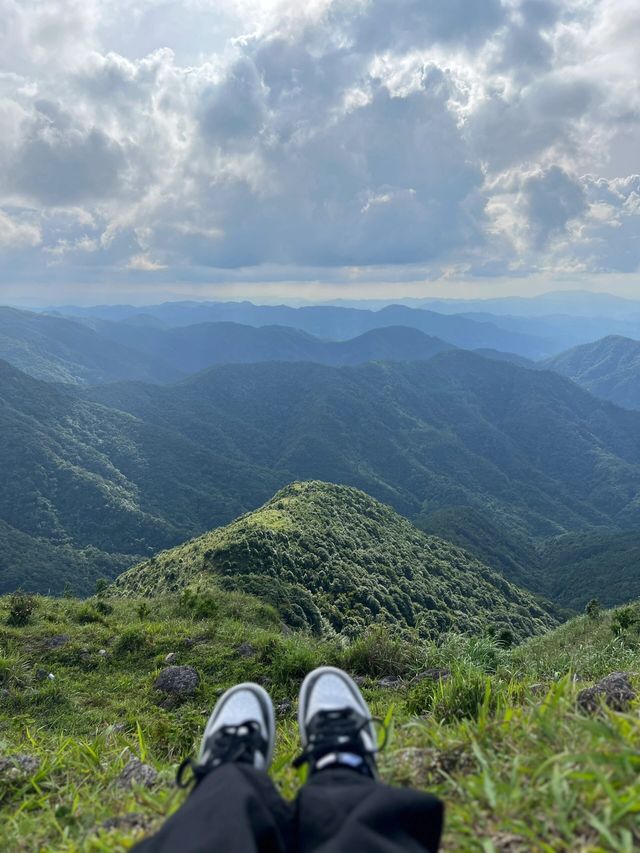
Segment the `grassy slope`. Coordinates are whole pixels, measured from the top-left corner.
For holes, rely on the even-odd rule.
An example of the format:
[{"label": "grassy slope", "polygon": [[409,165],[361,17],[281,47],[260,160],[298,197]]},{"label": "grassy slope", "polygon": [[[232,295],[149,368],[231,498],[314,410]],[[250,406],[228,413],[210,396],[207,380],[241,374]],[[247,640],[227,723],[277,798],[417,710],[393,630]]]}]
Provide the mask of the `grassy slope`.
[{"label": "grassy slope", "polygon": [[[293,795],[299,781],[289,762],[298,750],[294,721],[296,689],[306,670],[320,663],[336,663],[365,676],[364,692],[376,715],[393,717],[390,740],[381,760],[384,779],[437,792],[448,803],[445,851],[632,851],[640,841],[639,810],[640,726],[637,707],[628,714],[607,713],[599,719],[582,717],[574,709],[578,687],[613,670],[639,671],[638,631],[613,637],[610,613],[593,622],[581,617],[512,651],[499,650],[490,640],[447,635],[438,648],[432,643],[401,644],[380,630],[347,648],[300,634],[285,635],[273,610],[239,593],[222,592],[200,604],[174,595],[149,603],[132,600],[104,600],[114,611],[101,617],[94,601],[39,599],[31,623],[23,627],[6,626],[7,599],[0,599],[0,689],[4,691],[0,715],[0,754],[35,754],[43,762],[34,776],[0,785],[0,834],[8,851],[122,851],[140,836],[132,829],[101,830],[102,821],[134,813],[148,829],[154,829],[183,798],[171,786],[176,763],[194,748],[207,715],[219,692],[242,678],[263,678],[276,700],[293,699],[294,707],[278,719],[278,745],[272,774],[285,795]],[[169,651],[198,669],[203,681],[194,698],[171,710],[161,709],[150,685]],[[122,790],[115,781],[132,753],[160,770],[160,783],[154,790]],[[407,686],[414,673],[433,666],[451,666],[454,678],[436,690]],[[405,679],[396,690],[378,688],[377,677],[395,672]],[[245,659],[234,650],[244,641],[253,644],[255,655]],[[49,648],[52,636],[67,635],[68,639],[60,648]],[[37,679],[41,668],[55,675],[55,681]],[[577,684],[568,676],[579,672]]]},{"label": "grassy slope", "polygon": [[156,556],[118,577],[115,587],[126,595],[153,595],[179,590],[199,580],[217,577],[223,585],[255,594],[277,606],[289,625],[310,628],[318,633],[339,632],[353,637],[374,621],[401,627],[416,627],[427,637],[451,630],[480,632],[489,625],[497,632],[505,628],[521,639],[557,623],[547,608],[523,590],[516,588],[463,551],[438,538],[425,535],[391,509],[356,489],[315,481],[291,484],[278,492],[266,505],[228,525]]}]

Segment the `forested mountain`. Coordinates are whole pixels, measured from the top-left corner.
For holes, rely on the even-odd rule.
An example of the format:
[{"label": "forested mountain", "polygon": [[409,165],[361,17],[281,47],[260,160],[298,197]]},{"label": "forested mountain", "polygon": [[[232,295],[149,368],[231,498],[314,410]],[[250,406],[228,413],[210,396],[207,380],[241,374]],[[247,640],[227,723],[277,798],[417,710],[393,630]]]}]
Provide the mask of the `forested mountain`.
[{"label": "forested mountain", "polygon": [[545,362],[544,366],[572,379],[595,395],[631,409],[640,409],[640,341],[618,336],[609,336],[594,343],[576,347]]},{"label": "forested mountain", "polygon": [[104,337],[168,363],[185,374],[198,372],[213,365],[227,363],[253,363],[269,361],[309,361],[329,365],[353,365],[382,360],[399,361],[425,360],[438,353],[453,349],[452,345],[412,328],[387,327],[373,330],[346,341],[325,341],[293,328],[282,326],[267,326],[257,327],[228,322],[204,323],[185,327],[157,328],[124,322],[93,321],[95,329]]},{"label": "forested mountain", "polygon": [[[471,549],[485,562],[521,584],[546,593],[550,582],[544,547],[548,539],[590,529],[637,532],[640,528],[640,415],[600,401],[551,371],[534,371],[457,350],[422,363],[365,365],[357,368],[335,368],[305,363],[220,366],[171,386],[121,382],[73,392],[86,398],[82,403],[5,367],[3,374],[17,393],[4,411],[13,440],[4,444],[6,478],[11,471],[1,518],[15,530],[83,548],[90,544],[109,553],[140,555],[175,543],[229,521],[241,512],[255,508],[284,483],[305,478],[356,485],[431,531]],[[580,603],[591,596],[587,573],[565,588],[557,584],[556,601]],[[630,566],[627,598],[640,591],[640,575]],[[615,602],[623,592],[613,583],[604,598]]]},{"label": "forested mountain", "polygon": [[495,632],[506,629],[519,638],[553,625],[554,619],[541,604],[460,550],[439,539],[425,535],[390,509],[357,490],[315,481],[288,485],[258,510],[230,524],[156,556],[118,577],[115,588],[126,595],[140,596],[159,595],[184,589],[199,582],[220,581],[225,587],[255,594],[278,608],[289,624],[321,633],[336,631],[355,637],[374,622],[405,627],[419,627],[434,638],[449,630],[477,633],[490,626]]},{"label": "forested mountain", "polygon": [[503,329],[490,322],[480,322],[460,316],[440,314],[435,312],[398,305],[391,305],[375,311],[331,306],[292,307],[255,305],[249,302],[216,303],[172,302],[138,309],[131,306],[99,306],[85,309],[72,307],[64,309],[67,313],[93,321],[97,319],[116,321],[131,320],[139,313],[154,318],[166,326],[189,326],[202,323],[232,322],[256,327],[269,326],[288,326],[324,339],[337,340],[348,340],[372,330],[392,326],[399,326],[417,329],[428,335],[439,338],[458,347],[469,349],[488,348],[515,353],[533,359],[544,357],[555,351],[546,340]]},{"label": "forested mountain", "polygon": [[216,523],[223,523],[265,499],[285,481],[276,474],[228,457],[223,436],[209,448],[198,445],[176,432],[100,405],[79,401],[50,385],[25,375],[0,361],[0,591],[18,588],[59,591],[67,580],[77,591],[90,591],[97,575],[111,576],[144,555],[176,543]]},{"label": "forested mountain", "polygon": [[35,378],[62,383],[97,383],[125,379],[139,379],[153,382],[176,380],[182,375],[180,371],[155,357],[140,353],[123,344],[107,339],[82,323],[66,318],[0,307],[0,357]]}]

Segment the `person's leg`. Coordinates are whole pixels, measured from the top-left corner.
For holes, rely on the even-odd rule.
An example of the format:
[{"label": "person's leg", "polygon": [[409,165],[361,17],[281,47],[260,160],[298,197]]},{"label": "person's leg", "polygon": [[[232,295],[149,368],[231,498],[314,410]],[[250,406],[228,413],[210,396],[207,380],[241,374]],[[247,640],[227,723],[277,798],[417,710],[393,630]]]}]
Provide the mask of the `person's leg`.
[{"label": "person's leg", "polygon": [[310,778],[299,794],[296,804],[295,849],[303,853],[349,853],[406,853],[422,851],[437,852],[443,823],[443,805],[437,798],[421,792],[387,786],[379,782],[375,760],[377,746],[375,730],[367,704],[352,679],[342,671],[328,666],[309,673],[300,690],[298,720],[304,750],[297,763],[307,763]]},{"label": "person's leg", "polygon": [[443,820],[443,806],[440,800],[428,794],[408,789],[391,787],[351,769],[337,767],[316,772],[299,792],[295,823],[296,849],[303,853],[351,853],[356,850],[360,853],[434,853],[438,850]]},{"label": "person's leg", "polygon": [[267,693],[259,685],[243,684],[230,689],[219,700],[206,726],[198,758],[193,767],[196,784],[184,805],[170,817],[155,835],[141,842],[132,849],[139,853],[285,853],[289,848],[292,814],[291,805],[281,798],[267,774],[273,750],[275,731],[273,707]]}]

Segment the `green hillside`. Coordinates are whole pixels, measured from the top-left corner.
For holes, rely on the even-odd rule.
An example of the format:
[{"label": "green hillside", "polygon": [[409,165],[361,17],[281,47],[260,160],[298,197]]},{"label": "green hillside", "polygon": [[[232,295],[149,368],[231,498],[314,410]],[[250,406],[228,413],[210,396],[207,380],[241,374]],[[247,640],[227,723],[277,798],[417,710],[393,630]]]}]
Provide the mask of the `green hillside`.
[{"label": "green hillside", "polygon": [[135,348],[105,338],[84,324],[65,317],[34,313],[0,306],[0,358],[35,378],[55,382],[77,384],[97,383],[127,379],[136,379],[154,382],[174,381],[183,375],[180,370],[154,356],[140,352]]},{"label": "green hillside", "polygon": [[43,540],[59,551],[47,568],[26,571],[29,589],[59,591],[73,571],[70,554],[76,553],[76,592],[91,590],[96,575],[112,576],[124,566],[225,523],[260,505],[287,481],[316,479],[358,487],[435,534],[470,549],[484,563],[503,572],[507,578],[565,604],[592,597],[601,581],[590,582],[591,565],[558,583],[564,569],[548,559],[547,543],[560,537],[594,531],[606,535],[628,584],[610,584],[622,598],[608,599],[612,605],[640,594],[640,575],[635,561],[622,563],[615,537],[640,530],[640,415],[603,403],[551,371],[535,371],[455,350],[422,363],[383,363],[343,369],[303,363],[220,366],[168,387],[127,381],[71,391],[58,389],[0,363],[0,478],[0,518],[6,526],[0,538],[0,590],[9,591]]},{"label": "green hillside", "polygon": [[640,341],[620,336],[609,336],[595,342],[576,347],[545,362],[545,366],[573,380],[597,396],[630,409],[640,409]]},{"label": "green hillside", "polygon": [[[577,692],[611,671],[639,672],[640,607],[577,619],[511,650],[502,648],[491,638],[444,634],[437,643],[412,635],[406,641],[380,627],[347,643],[283,629],[276,610],[248,596],[219,589],[207,597],[172,594],[150,600],[96,597],[89,600],[0,598],[0,837],[10,853],[96,853],[107,850],[122,853],[146,832],[154,831],[185,797],[172,786],[177,764],[195,750],[206,718],[221,691],[240,680],[258,679],[269,688],[277,707],[277,747],[272,774],[285,796],[292,796],[301,781],[290,762],[300,749],[295,722],[297,689],[305,673],[318,664],[336,664],[363,678],[363,690],[374,714],[390,722],[388,744],[379,761],[384,780],[434,791],[448,804],[443,850],[470,853],[493,851],[576,853],[631,853],[640,843],[637,804],[640,799],[640,721],[637,703],[625,713],[609,710],[594,718],[577,710]],[[194,694],[170,700],[152,687],[169,654],[174,664],[194,667],[200,680]],[[125,784],[121,774],[134,758],[143,761],[150,786]],[[395,676],[388,688],[379,683],[382,676]],[[434,669],[442,673],[442,681],[428,674]]]},{"label": "green hillside", "polygon": [[49,384],[31,378],[0,361],[0,540],[0,593],[20,587],[31,590],[60,592],[68,580],[76,592],[91,592],[97,576],[113,576],[142,557],[199,533],[215,521],[227,521],[269,496],[284,481],[258,467],[226,459],[223,445],[208,451],[176,433],[100,405],[78,401]]},{"label": "green hillside", "polygon": [[[352,485],[389,504],[429,531],[471,549],[482,561],[504,572],[508,578],[545,593],[556,569],[545,563],[545,541],[569,533],[608,528],[612,535],[640,528],[640,416],[599,401],[553,372],[532,370],[483,358],[468,352],[454,351],[420,364],[380,364],[338,369],[306,364],[220,366],[169,388],[118,384],[87,391],[91,398],[130,412],[148,423],[161,424],[206,447],[215,446],[223,435],[231,447],[231,457],[278,471],[287,479],[318,479]],[[560,589],[561,603],[574,599],[576,591],[591,598],[588,576],[582,576],[573,588]],[[623,601],[640,594],[640,577],[634,564],[629,567],[630,585]]]},{"label": "green hillside", "polygon": [[435,637],[448,630],[480,632],[490,626],[496,633],[507,630],[520,639],[555,623],[548,610],[462,551],[437,538],[426,536],[390,509],[355,489],[317,482],[291,483],[261,508],[226,526],[159,555],[119,576],[114,588],[125,595],[144,596],[170,593],[212,578],[227,587],[254,594],[276,606],[289,624],[321,633],[338,631],[354,637],[372,623],[417,628],[421,635]]}]

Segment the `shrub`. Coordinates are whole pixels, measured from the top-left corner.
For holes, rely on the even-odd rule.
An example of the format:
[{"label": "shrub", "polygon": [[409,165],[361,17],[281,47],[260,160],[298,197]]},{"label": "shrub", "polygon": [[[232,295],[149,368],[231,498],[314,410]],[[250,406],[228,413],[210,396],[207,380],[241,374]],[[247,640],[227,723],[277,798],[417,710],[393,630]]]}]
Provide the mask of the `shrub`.
[{"label": "shrub", "polygon": [[638,622],[638,618],[633,607],[623,607],[616,611],[612,619],[611,628],[614,635],[619,636],[624,633]]},{"label": "shrub", "polygon": [[497,704],[497,698],[492,688],[491,679],[476,668],[465,666],[456,668],[448,679],[436,681],[425,679],[412,688],[407,698],[407,708],[411,713],[420,714],[430,712],[439,722],[450,723],[465,719],[477,720],[483,710],[487,713],[493,712]]},{"label": "shrub", "polygon": [[89,604],[87,604],[78,609],[75,614],[75,621],[81,624],[88,624],[98,622],[103,622],[103,617],[96,607]]},{"label": "shrub", "polygon": [[147,602],[141,602],[136,609],[137,615],[141,621],[145,620],[148,616],[150,612],[149,606]]},{"label": "shrub", "polygon": [[100,598],[95,605],[95,610],[103,616],[107,616],[112,614],[114,609],[112,605]]},{"label": "shrub", "polygon": [[214,618],[218,613],[219,609],[219,605],[217,600],[211,592],[191,589],[185,589],[180,597],[179,606],[180,611],[196,619],[201,619]]},{"label": "shrub", "polygon": [[585,608],[585,613],[589,619],[596,620],[600,617],[602,610],[601,604],[597,598],[592,598],[587,604]]},{"label": "shrub", "polygon": [[105,578],[101,577],[96,580],[95,585],[95,592],[96,596],[100,596],[104,595],[106,591],[109,586],[109,581]]},{"label": "shrub", "polygon": [[379,626],[370,629],[345,649],[343,656],[343,664],[346,669],[357,674],[375,677],[387,675],[404,675],[411,671],[415,671],[417,664],[416,649],[407,642],[393,637],[391,629]]},{"label": "shrub", "polygon": [[117,640],[114,647],[114,656],[123,656],[133,654],[142,650],[147,646],[147,638],[145,633],[140,629],[131,629],[124,632]]},{"label": "shrub", "polygon": [[10,626],[19,627],[27,625],[30,621],[36,605],[35,596],[18,591],[11,595],[9,602],[9,612],[7,622]]}]

